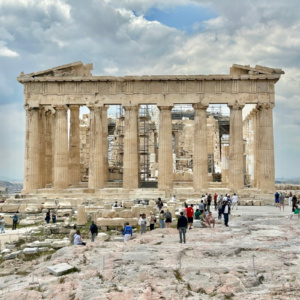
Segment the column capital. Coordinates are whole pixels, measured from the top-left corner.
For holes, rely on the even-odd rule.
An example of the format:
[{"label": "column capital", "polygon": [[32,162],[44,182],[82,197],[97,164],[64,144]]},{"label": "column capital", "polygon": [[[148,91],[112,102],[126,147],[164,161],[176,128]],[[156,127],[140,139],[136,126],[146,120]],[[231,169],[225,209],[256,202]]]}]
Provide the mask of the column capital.
[{"label": "column capital", "polygon": [[109,108],[109,106],[103,106],[102,109],[103,111],[107,111]]},{"label": "column capital", "polygon": [[55,105],[54,107],[56,111],[59,110],[68,110],[68,106],[66,105]]},{"label": "column capital", "polygon": [[245,104],[236,102],[233,104],[227,104],[231,111],[232,110],[242,110],[244,108]]},{"label": "column capital", "polygon": [[26,104],[23,106],[26,111],[37,110],[41,109],[40,108],[40,106],[38,105],[35,106],[33,105]]},{"label": "column capital", "polygon": [[139,107],[138,105],[130,106],[125,106],[127,105],[121,107],[123,108],[123,109],[127,111],[138,111]]},{"label": "column capital", "polygon": [[264,103],[258,102],[257,104],[257,108],[258,110],[263,109],[273,109],[275,107],[275,103]]},{"label": "column capital", "polygon": [[172,110],[173,106],[157,106],[159,110]]},{"label": "column capital", "polygon": [[193,106],[194,110],[198,109],[203,110],[207,110],[208,107],[209,106],[202,103],[194,103]]},{"label": "column capital", "polygon": [[70,105],[69,104],[69,109],[72,110],[79,110],[80,109],[80,105],[74,104]]}]

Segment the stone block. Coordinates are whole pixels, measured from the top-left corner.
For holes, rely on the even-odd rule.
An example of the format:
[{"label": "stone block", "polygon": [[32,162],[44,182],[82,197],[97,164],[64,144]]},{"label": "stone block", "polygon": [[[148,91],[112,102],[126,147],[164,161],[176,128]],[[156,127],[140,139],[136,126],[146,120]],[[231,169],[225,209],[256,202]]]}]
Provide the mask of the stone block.
[{"label": "stone block", "polygon": [[70,242],[67,238],[66,240],[54,241],[55,242],[51,243],[51,247],[55,249],[57,249],[65,247],[70,245]]},{"label": "stone block", "polygon": [[72,209],[72,206],[70,202],[68,201],[59,201],[59,203],[57,207],[61,209]]},{"label": "stone block", "polygon": [[153,206],[152,207],[156,206],[156,202],[154,200],[150,200],[149,202],[149,206]]},{"label": "stone block", "polygon": [[81,225],[85,225],[87,222],[87,215],[85,211],[85,206],[81,205],[78,206],[77,219],[77,224],[81,226]]},{"label": "stone block", "polygon": [[5,225],[12,225],[13,223],[13,218],[9,215],[3,215],[5,223]]},{"label": "stone block", "polygon": [[69,228],[62,227],[58,226],[51,226],[50,229],[51,234],[67,234],[69,233],[71,229]]},{"label": "stone block", "polygon": [[60,276],[68,273],[74,271],[76,271],[76,269],[72,266],[66,263],[61,263],[56,265],[48,267],[47,266],[47,270],[52,274],[56,276]]},{"label": "stone block", "polygon": [[40,204],[27,204],[27,208],[26,206],[25,211],[27,213],[41,213],[42,211],[43,206]]},{"label": "stone block", "polygon": [[43,208],[46,209],[56,209],[57,207],[56,203],[53,201],[47,201],[43,204]]},{"label": "stone block", "polygon": [[113,210],[102,210],[102,218],[112,218],[116,216],[116,212]]},{"label": "stone block", "polygon": [[38,247],[38,252],[46,252],[50,250],[50,248],[46,247],[40,247],[39,249]]},{"label": "stone block", "polygon": [[104,209],[109,210],[112,208],[113,204],[109,203],[105,203],[104,205]]},{"label": "stone block", "polygon": [[97,225],[102,227],[103,226],[122,226],[127,222],[128,222],[130,226],[137,226],[138,222],[138,219],[136,218],[98,218],[97,221]]},{"label": "stone block", "polygon": [[33,225],[37,223],[33,220],[23,219],[24,220],[20,220],[19,224],[22,225]]},{"label": "stone block", "polygon": [[11,253],[11,249],[5,249],[1,251],[1,254],[4,255],[10,253]]},{"label": "stone block", "polygon": [[30,255],[35,254],[39,252],[39,249],[37,248],[26,248],[24,249],[23,250],[23,254],[28,255]]},{"label": "stone block", "polygon": [[108,234],[101,232],[99,233],[98,234],[97,239],[100,240],[105,241],[109,240],[110,236]]},{"label": "stone block", "polygon": [[131,208],[133,205],[134,207],[134,205],[133,201],[122,201],[122,204],[123,208]]},{"label": "stone block", "polygon": [[20,204],[3,204],[2,207],[2,212],[10,213],[14,213],[19,211]]},{"label": "stone block", "polygon": [[21,252],[22,251],[16,251],[14,252],[13,252],[3,256],[3,260],[15,259]]},{"label": "stone block", "polygon": [[56,212],[57,218],[62,217],[67,217],[71,215],[72,215],[72,209],[57,209]]},{"label": "stone block", "polygon": [[133,212],[130,210],[124,210],[119,213],[120,218],[133,218],[134,216],[133,217]]},{"label": "stone block", "polygon": [[36,248],[45,247],[50,247],[51,245],[51,239],[49,242],[49,240],[47,241],[35,241],[31,243],[29,243],[28,242],[27,247],[34,247],[32,248],[38,247]]}]

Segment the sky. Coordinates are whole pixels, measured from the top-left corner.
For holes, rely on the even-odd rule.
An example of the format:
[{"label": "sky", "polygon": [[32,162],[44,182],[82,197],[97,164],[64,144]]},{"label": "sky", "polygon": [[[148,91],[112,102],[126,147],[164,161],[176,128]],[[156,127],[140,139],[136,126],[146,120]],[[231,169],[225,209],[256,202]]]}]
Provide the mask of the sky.
[{"label": "sky", "polygon": [[275,171],[277,177],[300,177],[300,17],[299,0],[163,0],[12,0],[0,0],[0,175],[16,179],[23,178],[25,135],[25,111],[23,107],[23,86],[17,82],[16,78],[21,72],[30,73],[77,61],[94,64],[93,75],[107,75],[114,76],[167,74],[171,75],[190,74],[228,74],[231,64],[258,65],[283,69],[285,73],[275,87],[276,91],[274,114]]}]

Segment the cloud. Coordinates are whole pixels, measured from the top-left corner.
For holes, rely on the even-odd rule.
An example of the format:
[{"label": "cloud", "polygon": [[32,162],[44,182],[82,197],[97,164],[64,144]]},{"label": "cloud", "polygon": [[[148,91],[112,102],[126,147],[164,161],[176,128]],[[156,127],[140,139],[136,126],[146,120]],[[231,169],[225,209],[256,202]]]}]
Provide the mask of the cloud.
[{"label": "cloud", "polygon": [[0,41],[0,56],[7,57],[15,57],[20,55],[16,52],[6,47],[6,42],[2,41]]}]

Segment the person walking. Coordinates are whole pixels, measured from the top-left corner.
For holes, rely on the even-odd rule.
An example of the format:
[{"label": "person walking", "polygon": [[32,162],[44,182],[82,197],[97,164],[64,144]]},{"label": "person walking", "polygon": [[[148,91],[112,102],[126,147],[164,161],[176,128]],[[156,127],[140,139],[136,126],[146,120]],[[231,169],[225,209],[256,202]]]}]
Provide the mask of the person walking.
[{"label": "person walking", "polygon": [[56,213],[54,210],[52,213],[52,222],[55,223],[56,223]]},{"label": "person walking", "polygon": [[186,230],[188,226],[188,221],[184,215],[183,212],[180,212],[180,215],[178,219],[177,226],[178,232],[179,230],[180,243],[184,242],[185,244],[186,242]]},{"label": "person walking", "polygon": [[235,206],[237,211],[238,207],[237,209],[238,203],[238,198],[235,192],[232,198],[232,210],[233,210]]},{"label": "person walking", "polygon": [[91,242],[94,242],[95,238],[98,234],[98,228],[94,221],[90,222],[92,223],[89,229],[91,233]]},{"label": "person walking", "polygon": [[19,220],[17,215],[15,212],[14,216],[10,216],[13,218],[12,230],[16,230],[18,222],[18,220]]},{"label": "person walking", "polygon": [[171,212],[167,209],[167,210],[164,216],[165,218],[165,220],[166,228],[170,228],[170,227],[172,220],[172,216]]},{"label": "person walking", "polygon": [[5,233],[4,227],[5,223],[5,221],[3,217],[3,215],[0,220],[1,232],[1,233]]},{"label": "person walking", "polygon": [[160,212],[163,206],[163,202],[162,202],[161,198],[158,198],[157,206],[159,211]]},{"label": "person walking", "polygon": [[122,233],[122,234],[124,237],[124,241],[125,243],[131,239],[132,235],[132,228],[133,227],[129,226],[129,222],[126,222],[125,225],[124,229]]},{"label": "person walking", "polygon": [[210,212],[210,208],[212,199],[212,197],[210,193],[207,197],[207,211]]},{"label": "person walking", "polygon": [[161,227],[161,228],[165,228],[164,215],[164,210],[161,210],[159,216],[159,220]]},{"label": "person walking", "polygon": [[224,223],[226,227],[229,227],[228,223],[229,221],[230,207],[228,203],[228,201],[225,201],[223,205],[222,206],[222,212],[224,216]]},{"label": "person walking", "polygon": [[217,209],[217,200],[218,196],[216,192],[214,195],[214,206],[215,212]]},{"label": "person walking", "polygon": [[150,211],[150,217],[149,221],[150,227],[150,231],[154,230],[156,221],[156,218],[152,211]]}]

